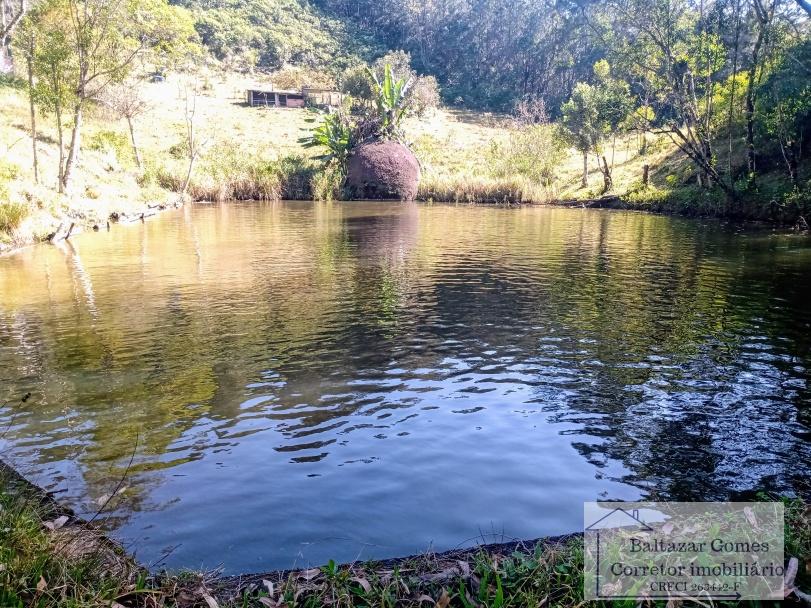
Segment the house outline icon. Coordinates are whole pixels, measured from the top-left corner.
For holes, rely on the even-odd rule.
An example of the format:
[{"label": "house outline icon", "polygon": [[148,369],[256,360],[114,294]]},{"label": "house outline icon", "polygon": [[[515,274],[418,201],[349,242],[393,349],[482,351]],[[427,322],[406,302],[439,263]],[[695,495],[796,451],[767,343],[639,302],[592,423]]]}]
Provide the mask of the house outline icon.
[{"label": "house outline icon", "polygon": [[[622,508],[615,508],[610,512],[591,524],[584,529],[587,531],[597,531],[622,527],[639,526],[642,530],[649,531],[654,531],[651,527],[638,518],[638,511],[635,510],[632,514]],[[625,519],[628,523],[623,524],[609,525],[607,521],[616,515],[615,519]],[[605,523],[605,525],[599,525]]]}]

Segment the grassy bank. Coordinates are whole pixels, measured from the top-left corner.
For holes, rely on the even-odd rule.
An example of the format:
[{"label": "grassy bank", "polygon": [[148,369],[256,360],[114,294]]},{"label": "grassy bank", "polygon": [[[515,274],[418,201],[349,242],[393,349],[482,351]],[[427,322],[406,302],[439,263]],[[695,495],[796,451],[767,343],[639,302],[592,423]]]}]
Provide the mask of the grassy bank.
[{"label": "grassy bank", "polygon": [[[58,145],[52,116],[38,116],[39,184],[34,179],[28,103],[24,83],[9,80],[0,84],[0,251],[46,238],[63,222],[76,223],[76,230],[104,224],[113,213],[132,217],[150,208],[172,206],[184,200],[216,201],[232,199],[320,199],[334,194],[335,179],[323,172],[317,150],[303,148],[298,140],[312,125],[310,111],[294,109],[272,110],[245,107],[242,100],[245,88],[256,84],[245,79],[219,75],[199,83],[195,128],[202,148],[185,197],[180,194],[188,169],[186,106],[188,82],[177,76],[165,82],[139,84],[147,110],[135,120],[134,131],[143,163],[137,166],[127,123],[102,104],[91,105],[85,117],[82,154],[72,187],[66,194],[56,193]],[[588,185],[581,188],[582,157],[572,150],[561,150],[551,143],[548,127],[520,127],[508,116],[443,109],[420,118],[410,117],[405,124],[406,135],[421,162],[423,173],[418,200],[469,203],[546,203],[564,199],[589,200],[602,195],[603,179],[593,158]],[[698,188],[692,167],[665,136],[650,136],[643,155],[636,135],[618,139],[606,154],[613,168],[613,192],[626,208],[700,215],[732,215],[789,222],[808,201],[792,191],[779,166],[772,167],[734,206],[718,191]],[[808,192],[809,165],[800,168],[804,192]],[[642,186],[643,165],[650,165],[650,185]]]},{"label": "grassy bank", "polygon": [[[0,470],[0,606],[77,607],[259,607],[314,608],[324,606],[365,607],[470,607],[582,606],[582,584],[583,554],[582,537],[487,546],[441,554],[429,554],[403,559],[339,566],[331,562],[323,568],[224,578],[198,572],[149,576],[94,527],[79,520],[4,466]],[[800,590],[811,588],[811,508],[800,499],[786,500],[785,557],[797,557],[800,565],[796,583]]]}]

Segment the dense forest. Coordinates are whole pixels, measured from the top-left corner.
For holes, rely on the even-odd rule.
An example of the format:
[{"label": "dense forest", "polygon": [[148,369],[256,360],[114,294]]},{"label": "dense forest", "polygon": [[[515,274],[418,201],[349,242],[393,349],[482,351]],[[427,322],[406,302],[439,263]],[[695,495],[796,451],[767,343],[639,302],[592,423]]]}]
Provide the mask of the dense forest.
[{"label": "dense forest", "polygon": [[361,28],[354,26],[353,22],[332,16],[303,0],[173,0],[170,4],[175,4],[191,10],[196,17],[195,26],[201,41],[211,52],[214,57],[228,68],[247,70],[255,68],[273,70],[292,64],[302,67],[321,68],[337,71],[358,63],[361,57],[367,58],[378,50],[374,38]]}]

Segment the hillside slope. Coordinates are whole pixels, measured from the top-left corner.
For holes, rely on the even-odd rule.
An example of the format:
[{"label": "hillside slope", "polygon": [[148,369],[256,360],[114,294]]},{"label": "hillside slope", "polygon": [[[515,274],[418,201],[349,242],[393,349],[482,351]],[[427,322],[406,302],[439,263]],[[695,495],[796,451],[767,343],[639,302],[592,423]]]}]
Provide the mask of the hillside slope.
[{"label": "hillside slope", "polygon": [[380,53],[378,44],[374,38],[350,21],[331,16],[306,0],[171,0],[172,4],[180,5],[191,11],[195,19],[195,27],[203,43],[217,60],[221,61],[226,69],[247,71],[255,67],[264,70],[276,70],[289,65],[324,71],[334,74]]}]

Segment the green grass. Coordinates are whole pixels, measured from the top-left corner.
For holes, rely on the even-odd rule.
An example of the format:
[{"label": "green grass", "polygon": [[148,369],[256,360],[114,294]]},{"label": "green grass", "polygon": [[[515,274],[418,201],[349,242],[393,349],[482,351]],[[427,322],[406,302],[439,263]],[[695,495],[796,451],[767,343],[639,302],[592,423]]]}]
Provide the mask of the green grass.
[{"label": "green grass", "polygon": [[21,485],[0,469],[0,566],[0,607],[96,606],[107,605],[127,591],[132,583],[129,579],[113,574],[113,570],[98,551],[85,552],[76,550],[76,546],[61,531],[49,532],[43,522],[55,520],[55,514],[49,504],[40,500],[27,486]]},{"label": "green grass", "polygon": [[19,227],[22,222],[29,214],[29,208],[27,204],[17,201],[4,201],[2,188],[0,186],[0,232],[10,232]]},{"label": "green grass", "polygon": [[29,207],[26,203],[12,199],[9,189],[9,184],[19,176],[19,169],[14,165],[4,160],[0,159],[0,233],[8,233],[18,228],[29,213]]}]

